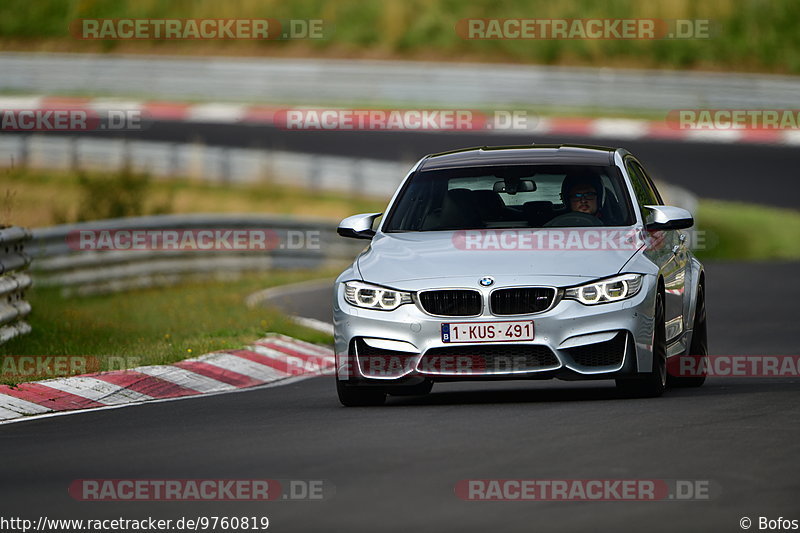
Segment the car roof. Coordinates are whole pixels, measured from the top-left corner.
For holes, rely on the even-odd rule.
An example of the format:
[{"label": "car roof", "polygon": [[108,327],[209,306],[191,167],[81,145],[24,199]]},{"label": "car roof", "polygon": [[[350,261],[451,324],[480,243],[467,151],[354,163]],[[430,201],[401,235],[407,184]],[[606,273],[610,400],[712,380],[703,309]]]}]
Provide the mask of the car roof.
[{"label": "car roof", "polygon": [[536,145],[481,147],[476,147],[434,154],[427,157],[420,166],[419,170],[432,170],[464,167],[481,166],[536,164],[578,164],[607,166],[613,163],[616,148],[596,146],[564,144],[554,145],[543,145]]}]

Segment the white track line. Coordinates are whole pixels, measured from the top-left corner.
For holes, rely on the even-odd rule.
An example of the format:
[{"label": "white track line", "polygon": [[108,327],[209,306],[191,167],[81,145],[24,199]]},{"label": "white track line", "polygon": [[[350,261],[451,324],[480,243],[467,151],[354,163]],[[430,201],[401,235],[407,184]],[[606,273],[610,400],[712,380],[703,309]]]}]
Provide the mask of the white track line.
[{"label": "white track line", "polygon": [[321,321],[316,319],[296,316],[291,316],[291,320],[299,325],[325,333],[330,335],[334,335],[334,328],[332,324]]},{"label": "white track line", "polygon": [[[270,300],[276,299],[287,294],[302,293],[317,290],[321,288],[332,287],[333,281],[326,279],[321,279],[295,283],[266,289],[248,295],[245,301],[246,306],[252,308],[265,304]],[[333,325],[329,323],[315,319],[290,315],[287,316],[296,324],[331,335],[333,335]]]}]

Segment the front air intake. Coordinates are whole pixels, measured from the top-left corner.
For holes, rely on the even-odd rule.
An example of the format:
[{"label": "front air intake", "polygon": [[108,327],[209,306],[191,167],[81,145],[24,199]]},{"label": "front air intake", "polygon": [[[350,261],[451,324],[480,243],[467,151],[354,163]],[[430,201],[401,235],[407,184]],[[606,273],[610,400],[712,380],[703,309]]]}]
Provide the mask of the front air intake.
[{"label": "front air intake", "polygon": [[419,303],[425,311],[430,314],[440,316],[476,316],[480,314],[482,310],[482,297],[481,293],[475,290],[465,289],[450,289],[448,290],[434,290],[424,291],[418,294]]},{"label": "front air intake", "polygon": [[522,287],[518,288],[498,289],[493,292],[490,301],[492,314],[500,316],[538,313],[547,310],[551,306],[556,295],[556,290],[553,288],[539,287]]}]

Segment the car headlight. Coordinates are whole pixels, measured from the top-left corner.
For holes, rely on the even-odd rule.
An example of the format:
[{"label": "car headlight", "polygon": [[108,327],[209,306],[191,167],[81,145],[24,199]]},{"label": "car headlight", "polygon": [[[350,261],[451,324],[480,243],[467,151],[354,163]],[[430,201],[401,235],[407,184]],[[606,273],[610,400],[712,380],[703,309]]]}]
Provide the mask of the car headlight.
[{"label": "car headlight", "polygon": [[412,297],[410,292],[399,291],[371,284],[355,281],[345,282],[344,298],[347,302],[355,306],[370,309],[384,310],[388,311],[393,310],[403,304],[412,303]]},{"label": "car headlight", "polygon": [[626,299],[632,297],[638,293],[642,286],[643,274],[624,274],[609,278],[592,282],[587,284],[566,288],[564,294],[564,299],[574,299],[585,305],[590,305],[614,302]]}]

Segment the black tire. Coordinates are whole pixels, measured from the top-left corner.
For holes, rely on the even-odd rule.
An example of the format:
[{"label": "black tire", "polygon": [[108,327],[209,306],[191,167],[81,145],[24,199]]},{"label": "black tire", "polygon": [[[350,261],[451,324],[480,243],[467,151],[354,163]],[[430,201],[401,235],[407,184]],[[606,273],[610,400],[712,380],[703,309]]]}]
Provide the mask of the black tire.
[{"label": "black tire", "polygon": [[347,407],[379,406],[384,404],[386,399],[386,394],[383,390],[379,390],[356,386],[347,384],[344,380],[336,379],[336,386],[339,399],[342,404]]},{"label": "black tire", "polygon": [[654,317],[653,350],[653,367],[651,371],[633,379],[616,379],[616,385],[619,391],[630,397],[660,397],[666,389],[667,376],[666,365],[666,326],[663,294],[659,291],[656,297]]},{"label": "black tire", "polygon": [[[701,368],[706,369],[708,365],[708,352],[707,335],[706,312],[704,290],[702,283],[698,288],[697,299],[691,343],[685,355],[690,356],[702,356]],[[696,376],[684,377],[668,375],[668,385],[671,387],[699,387],[703,385],[706,379],[705,371],[702,375]]]}]

